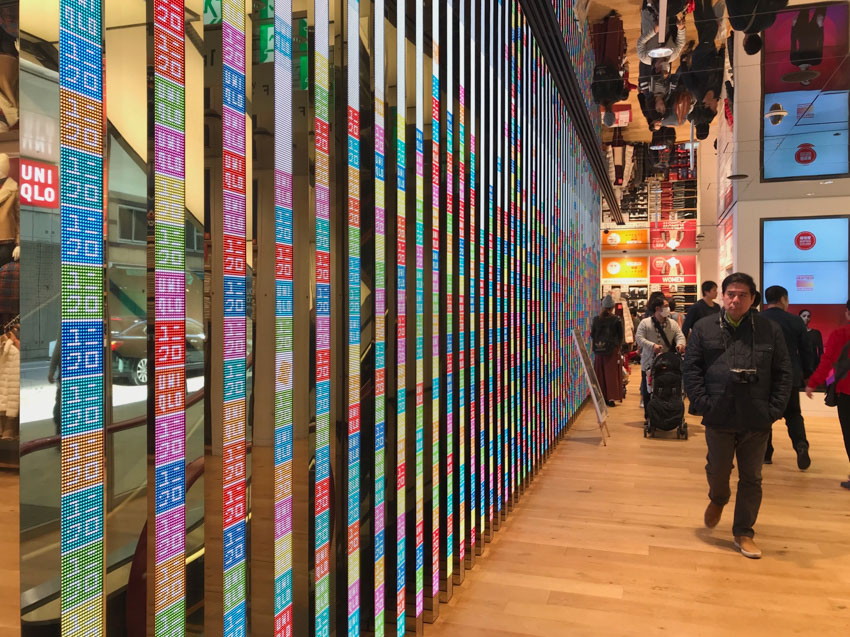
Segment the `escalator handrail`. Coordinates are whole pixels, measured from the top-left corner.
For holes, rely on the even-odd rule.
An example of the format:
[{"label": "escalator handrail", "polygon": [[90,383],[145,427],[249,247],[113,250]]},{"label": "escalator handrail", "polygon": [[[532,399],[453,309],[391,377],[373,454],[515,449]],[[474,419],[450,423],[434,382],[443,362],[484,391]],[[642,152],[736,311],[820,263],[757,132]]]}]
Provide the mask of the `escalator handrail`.
[{"label": "escalator handrail", "polygon": [[[58,447],[61,443],[61,435],[55,434],[55,435],[44,437],[21,443],[19,452],[20,458],[34,452],[53,447]],[[141,426],[145,426],[148,420],[146,412],[138,416],[116,423],[106,426],[106,434],[114,434]],[[186,409],[202,401],[205,396],[205,387],[201,387],[186,398]],[[253,367],[253,354],[247,358],[247,368]]]}]

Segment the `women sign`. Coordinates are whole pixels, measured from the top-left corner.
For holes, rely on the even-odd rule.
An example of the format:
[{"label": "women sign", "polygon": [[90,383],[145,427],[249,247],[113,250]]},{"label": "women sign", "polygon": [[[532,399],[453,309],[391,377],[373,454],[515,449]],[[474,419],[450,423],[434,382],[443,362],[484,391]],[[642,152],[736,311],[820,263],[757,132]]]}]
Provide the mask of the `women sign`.
[{"label": "women sign", "polygon": [[685,255],[671,254],[667,256],[655,256],[650,259],[650,284],[695,284],[697,280],[696,255]]}]

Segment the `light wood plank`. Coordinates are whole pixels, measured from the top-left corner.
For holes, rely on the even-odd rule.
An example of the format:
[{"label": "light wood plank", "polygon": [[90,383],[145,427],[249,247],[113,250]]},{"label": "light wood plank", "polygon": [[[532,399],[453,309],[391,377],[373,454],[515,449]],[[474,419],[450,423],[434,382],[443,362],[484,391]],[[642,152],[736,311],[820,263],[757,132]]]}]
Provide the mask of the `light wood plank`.
[{"label": "light wood plank", "polygon": [[774,465],[764,466],[764,498],[755,537],[765,552],[763,560],[747,560],[734,550],[731,533],[732,503],[715,530],[702,528],[702,514],[707,502],[704,428],[689,416],[690,440],[684,441],[663,433],[659,439],[643,439],[636,377],[624,404],[611,410],[609,446],[601,446],[593,411],[586,408],[449,603],[442,607],[439,621],[425,632],[430,636],[485,635],[512,637],[544,635],[644,636],[648,635],[725,636],[743,631],[749,636],[810,635],[845,637],[850,633],[850,493],[837,485],[849,469],[835,412],[814,401],[802,399],[813,463],[808,471],[800,472],[783,423],[776,423]]}]

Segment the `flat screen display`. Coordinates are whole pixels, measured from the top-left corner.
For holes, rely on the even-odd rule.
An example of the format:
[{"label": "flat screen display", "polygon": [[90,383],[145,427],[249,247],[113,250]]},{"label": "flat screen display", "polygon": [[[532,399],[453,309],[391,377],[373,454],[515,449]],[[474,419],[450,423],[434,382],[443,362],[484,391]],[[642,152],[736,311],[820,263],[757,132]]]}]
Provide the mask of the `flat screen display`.
[{"label": "flat screen display", "polygon": [[776,262],[764,263],[764,288],[774,285],[780,285],[788,290],[790,303],[794,305],[835,304],[846,304],[848,292],[848,276],[847,261],[807,262]]},{"label": "flat screen display", "polygon": [[832,218],[813,218],[789,219],[765,221],[763,228],[763,262],[834,261],[848,261],[848,219],[840,217]]}]

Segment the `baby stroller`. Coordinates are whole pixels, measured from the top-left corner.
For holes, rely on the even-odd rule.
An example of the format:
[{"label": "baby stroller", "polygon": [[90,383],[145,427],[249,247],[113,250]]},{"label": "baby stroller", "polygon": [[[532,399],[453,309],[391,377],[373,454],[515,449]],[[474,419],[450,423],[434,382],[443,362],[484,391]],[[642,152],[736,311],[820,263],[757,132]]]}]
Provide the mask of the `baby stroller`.
[{"label": "baby stroller", "polygon": [[646,418],[644,428],[644,437],[653,437],[656,430],[667,431],[677,430],[677,438],[688,439],[688,431],[685,416],[681,366],[682,358],[677,352],[666,352],[657,355],[653,361],[649,377],[647,381],[651,386],[650,400],[646,407]]}]

